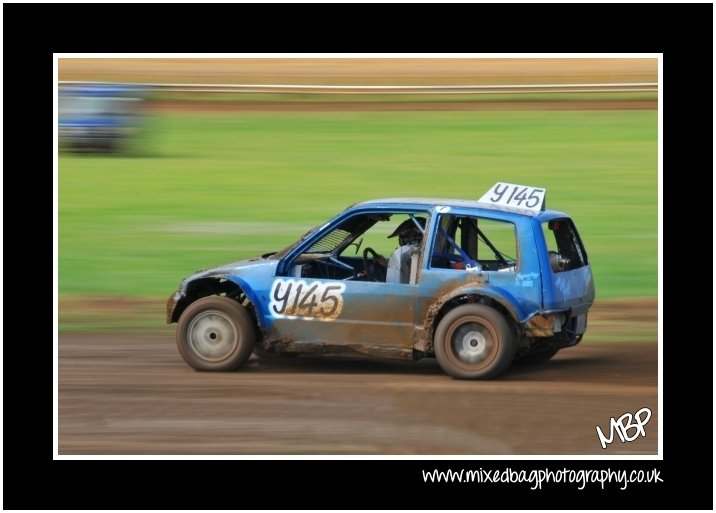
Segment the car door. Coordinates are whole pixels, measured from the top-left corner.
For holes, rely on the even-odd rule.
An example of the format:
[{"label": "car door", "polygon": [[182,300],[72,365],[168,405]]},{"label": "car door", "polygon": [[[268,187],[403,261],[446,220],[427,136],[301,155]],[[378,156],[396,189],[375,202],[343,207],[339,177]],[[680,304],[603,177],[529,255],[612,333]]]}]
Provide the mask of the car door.
[{"label": "car door", "polygon": [[330,346],[341,345],[359,349],[369,347],[371,352],[399,353],[411,347],[414,318],[414,307],[417,285],[397,283],[309,279],[275,278],[270,294],[269,313],[274,319],[270,339],[290,341],[294,349],[319,350],[315,346]]},{"label": "car door", "polygon": [[[395,238],[387,237],[399,222],[412,214],[405,212],[381,212],[379,216],[364,213],[341,221],[324,235],[308,242],[299,255],[291,255],[285,266],[279,266],[287,276],[276,276],[269,292],[268,314],[273,318],[269,335],[270,341],[284,341],[297,351],[320,351],[323,346],[343,346],[362,352],[401,356],[412,355],[412,340],[415,321],[414,307],[417,293],[416,276],[422,250],[421,243],[411,261],[411,283],[385,283],[385,273],[364,274],[365,250],[374,255],[382,254],[386,265],[388,253],[397,242]],[[377,251],[365,244],[363,260],[358,253],[356,238],[364,235],[368,242],[384,244]],[[355,255],[345,250],[351,245],[356,246]]]}]

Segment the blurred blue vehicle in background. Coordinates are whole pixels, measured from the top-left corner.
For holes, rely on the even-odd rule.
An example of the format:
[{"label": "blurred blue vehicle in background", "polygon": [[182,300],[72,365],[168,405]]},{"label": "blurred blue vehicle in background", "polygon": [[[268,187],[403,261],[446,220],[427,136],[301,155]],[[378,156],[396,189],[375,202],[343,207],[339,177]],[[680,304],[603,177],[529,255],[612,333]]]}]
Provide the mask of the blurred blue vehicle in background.
[{"label": "blurred blue vehicle in background", "polygon": [[143,90],[136,86],[120,84],[79,84],[59,89],[58,104],[58,131],[60,148],[72,151],[120,152],[126,150],[128,141],[137,133],[142,118]]}]

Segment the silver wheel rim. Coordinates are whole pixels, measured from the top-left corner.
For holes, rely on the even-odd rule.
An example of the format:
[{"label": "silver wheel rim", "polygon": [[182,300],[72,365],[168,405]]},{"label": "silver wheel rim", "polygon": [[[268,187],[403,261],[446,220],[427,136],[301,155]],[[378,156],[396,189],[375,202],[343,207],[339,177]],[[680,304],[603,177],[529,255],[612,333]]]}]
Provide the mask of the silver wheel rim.
[{"label": "silver wheel rim", "polygon": [[187,338],[190,346],[194,353],[202,359],[208,362],[219,362],[226,359],[234,353],[239,343],[238,332],[230,317],[224,313],[216,310],[210,310],[199,314],[193,318],[187,329]]},{"label": "silver wheel rim", "polygon": [[453,354],[463,363],[472,365],[484,362],[492,353],[494,342],[493,338],[488,329],[483,325],[476,323],[466,323],[459,327],[452,335],[450,343]]}]

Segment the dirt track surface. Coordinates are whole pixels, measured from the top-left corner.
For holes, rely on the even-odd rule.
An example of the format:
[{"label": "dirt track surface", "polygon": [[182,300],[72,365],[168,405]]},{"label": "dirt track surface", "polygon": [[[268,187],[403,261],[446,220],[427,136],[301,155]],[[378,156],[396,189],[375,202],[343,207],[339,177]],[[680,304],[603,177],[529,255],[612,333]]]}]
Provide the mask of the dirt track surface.
[{"label": "dirt track surface", "polygon": [[[192,370],[181,359],[170,335],[60,334],[59,343],[59,455],[88,454],[182,455],[187,454],[456,454],[468,455],[553,454],[657,454],[657,343],[590,343],[587,338],[581,345],[560,352],[552,361],[541,365],[515,367],[501,379],[487,382],[458,381],[445,376],[434,359],[406,362],[306,357],[265,361],[253,356],[246,366],[233,373],[202,373]],[[630,443],[621,443],[615,433],[615,441],[605,450],[601,449],[595,428],[597,424],[608,434],[609,420],[645,407],[653,411],[645,435]]]}]

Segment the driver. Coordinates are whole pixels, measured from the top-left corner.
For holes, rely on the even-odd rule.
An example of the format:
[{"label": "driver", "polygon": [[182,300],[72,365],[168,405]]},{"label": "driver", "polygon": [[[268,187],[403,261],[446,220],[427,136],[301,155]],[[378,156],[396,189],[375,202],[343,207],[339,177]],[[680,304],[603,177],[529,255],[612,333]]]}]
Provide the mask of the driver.
[{"label": "driver", "polygon": [[425,226],[425,218],[419,217],[414,217],[403,221],[388,238],[398,236],[400,245],[393,253],[387,263],[386,283],[409,283],[410,279],[410,268],[411,256],[417,252],[423,235],[416,223],[417,222],[423,230]]}]

